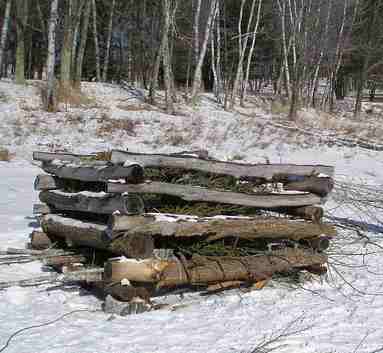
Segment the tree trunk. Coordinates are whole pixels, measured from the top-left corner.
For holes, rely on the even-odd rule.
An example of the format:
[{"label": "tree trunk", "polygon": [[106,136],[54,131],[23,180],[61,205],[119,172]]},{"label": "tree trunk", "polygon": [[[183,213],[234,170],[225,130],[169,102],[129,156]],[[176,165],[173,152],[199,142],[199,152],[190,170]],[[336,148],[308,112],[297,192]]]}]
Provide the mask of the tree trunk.
[{"label": "tree trunk", "polygon": [[58,17],[58,0],[53,0],[51,3],[51,8],[49,24],[48,45],[47,70],[47,90],[46,103],[45,109],[51,112],[55,111],[57,107],[57,102],[55,88],[56,88],[55,77],[55,61],[56,47],[55,43],[56,39],[56,28]]},{"label": "tree trunk", "polygon": [[73,35],[73,16],[74,4],[73,2],[77,0],[67,0],[65,8],[64,31],[63,43],[61,51],[60,81],[62,91],[67,95],[71,88],[71,69],[72,57]]},{"label": "tree trunk", "polygon": [[197,64],[194,74],[191,99],[194,104],[196,101],[197,95],[199,91],[201,86],[202,74],[202,66],[205,58],[207,47],[212,25],[214,21],[214,16],[216,13],[217,0],[210,0],[211,2],[206,25],[205,29],[203,42],[201,47]]},{"label": "tree trunk", "polygon": [[6,44],[8,33],[10,14],[12,0],[7,0],[5,7],[5,12],[3,20],[3,24],[1,33],[0,46],[0,78],[2,77],[3,71],[3,64],[4,52]]},{"label": "tree trunk", "polygon": [[17,0],[17,19],[16,23],[17,35],[16,61],[15,75],[16,77],[15,82],[18,84],[25,84],[25,35],[26,27],[28,19],[28,0]]},{"label": "tree trunk", "polygon": [[110,16],[108,27],[108,33],[106,45],[106,49],[104,61],[103,74],[102,79],[105,83],[107,80],[107,75],[109,62],[110,52],[111,42],[113,27],[113,21],[115,4],[115,0],[112,0],[112,2]]},{"label": "tree trunk", "polygon": [[100,59],[100,54],[98,38],[97,21],[97,13],[96,2],[95,0],[91,0],[92,2],[93,25],[94,44],[95,48],[96,69],[96,79],[99,83],[101,80]]},{"label": "tree trunk", "polygon": [[90,16],[91,4],[90,0],[86,1],[83,19],[81,31],[81,37],[77,55],[75,69],[74,67],[75,73],[74,86],[80,89],[82,74],[83,66],[83,62],[86,46],[88,35],[89,20]]}]

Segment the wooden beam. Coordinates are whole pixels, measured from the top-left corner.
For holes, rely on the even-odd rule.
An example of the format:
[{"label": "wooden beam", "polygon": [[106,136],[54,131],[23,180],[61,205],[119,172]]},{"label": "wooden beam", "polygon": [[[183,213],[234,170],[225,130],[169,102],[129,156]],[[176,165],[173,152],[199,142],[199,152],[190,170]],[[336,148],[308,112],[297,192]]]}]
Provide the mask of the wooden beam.
[{"label": "wooden beam", "polygon": [[107,188],[107,193],[122,193],[127,192],[139,194],[163,194],[175,196],[187,201],[198,201],[220,203],[231,204],[251,207],[266,208],[291,207],[296,207],[312,205],[321,203],[322,199],[318,196],[309,193],[303,194],[248,194],[211,190],[205,188],[183,185],[158,182],[150,182],[136,185],[114,183],[108,183]]},{"label": "wooden beam", "polygon": [[133,161],[139,164],[143,167],[164,167],[179,168],[187,170],[195,170],[218,174],[222,174],[229,175],[244,179],[249,178],[264,178],[270,181],[275,174],[294,174],[298,175],[309,176],[320,173],[325,174],[331,177],[334,173],[334,167],[323,165],[306,165],[284,164],[245,164],[202,159],[186,156],[179,156],[159,154],[148,154],[132,153],[124,151],[112,150],[111,163],[122,164],[128,160]]},{"label": "wooden beam", "polygon": [[71,211],[86,212],[96,214],[111,214],[117,211],[126,214],[135,214],[143,212],[143,202],[137,195],[118,195],[103,193],[94,193],[85,191],[77,193],[68,193],[57,190],[52,190],[50,191],[42,191],[39,195],[40,201],[54,207],[55,210]]},{"label": "wooden beam", "polygon": [[267,217],[247,218],[229,218],[225,219],[219,218],[194,218],[190,221],[174,220],[176,221],[165,221],[161,220],[161,215],[152,214],[144,216],[131,216],[111,215],[108,227],[111,232],[125,231],[127,235],[143,236],[148,235],[155,237],[173,237],[177,238],[200,237],[204,237],[209,241],[213,241],[229,237],[237,237],[241,239],[251,240],[263,238],[276,239],[288,239],[296,241],[303,239],[309,239],[324,235],[331,237],[336,236],[336,229],[333,225],[326,223],[321,224],[296,220],[292,220],[287,218]]},{"label": "wooden beam", "polygon": [[105,162],[96,161],[85,165],[77,164],[68,164],[60,162],[61,163],[43,162],[43,163],[41,168],[46,172],[62,178],[80,180],[90,182],[106,182],[109,180],[113,180],[124,179],[128,182],[133,183],[139,183],[143,181],[144,172],[142,167],[135,163],[127,166],[113,165],[108,164]]}]

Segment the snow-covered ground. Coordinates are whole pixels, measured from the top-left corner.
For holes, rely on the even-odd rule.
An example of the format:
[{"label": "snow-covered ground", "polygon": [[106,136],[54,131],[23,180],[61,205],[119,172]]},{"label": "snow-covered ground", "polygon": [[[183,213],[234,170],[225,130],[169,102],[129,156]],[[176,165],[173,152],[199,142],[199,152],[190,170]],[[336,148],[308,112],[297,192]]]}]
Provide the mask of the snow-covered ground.
[{"label": "snow-covered ground", "polygon": [[[169,302],[190,304],[175,311],[167,309],[125,317],[116,317],[100,312],[101,302],[77,287],[57,287],[49,286],[26,288],[14,287],[0,292],[0,351],[24,353],[45,352],[85,352],[138,353],[199,352],[246,353],[265,342],[280,336],[271,347],[278,347],[277,352],[316,353],[383,352],[383,261],[382,257],[383,235],[365,230],[363,239],[351,230],[342,230],[330,250],[330,271],[323,279],[314,278],[302,284],[273,282],[262,290],[245,293],[235,291],[203,298],[197,295],[168,297]],[[25,246],[30,232],[36,225],[31,206],[37,199],[37,193],[33,191],[33,179],[41,170],[30,161],[32,150],[88,152],[118,148],[141,152],[167,152],[206,148],[216,158],[254,162],[261,161],[329,164],[336,165],[336,182],[369,185],[378,190],[383,183],[383,153],[356,148],[330,147],[322,142],[324,137],[336,131],[318,124],[319,114],[307,112],[302,114],[303,128],[316,133],[312,136],[279,128],[272,124],[281,122],[284,117],[272,115],[266,105],[255,105],[229,113],[218,107],[209,95],[204,95],[198,107],[191,108],[179,103],[176,115],[170,116],[143,102],[140,91],[127,91],[113,85],[90,83],[84,85],[84,91],[89,98],[85,106],[75,107],[64,106],[56,115],[41,111],[38,83],[33,81],[26,87],[17,86],[7,81],[0,81],[0,147],[7,148],[17,155],[9,162],[0,162],[0,249]],[[375,209],[361,213],[335,197],[326,206],[330,216],[368,222],[380,227],[383,213]],[[20,265],[0,266],[0,281],[20,279],[42,275],[41,262]],[[46,326],[32,328],[15,336],[6,348],[1,347],[12,333],[25,327],[48,323],[66,313],[71,314]],[[366,123],[362,123],[359,137],[363,136]]]}]

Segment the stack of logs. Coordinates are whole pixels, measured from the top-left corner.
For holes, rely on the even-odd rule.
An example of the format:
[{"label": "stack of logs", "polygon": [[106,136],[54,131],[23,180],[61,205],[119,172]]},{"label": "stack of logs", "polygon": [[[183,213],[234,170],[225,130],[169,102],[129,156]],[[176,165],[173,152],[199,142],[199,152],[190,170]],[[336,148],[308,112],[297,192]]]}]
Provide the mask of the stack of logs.
[{"label": "stack of logs", "polygon": [[36,249],[44,249],[56,244],[78,250],[82,256],[64,257],[54,266],[63,265],[75,270],[74,262],[80,259],[89,266],[104,266],[104,274],[98,286],[119,300],[128,301],[137,296],[148,298],[157,293],[181,287],[215,290],[263,283],[275,274],[295,273],[304,270],[319,274],[324,273],[327,259],[325,252],[330,240],[336,233],[334,226],[322,222],[323,210],[319,205],[324,203],[333,186],[333,167],[320,165],[260,164],[253,165],[218,161],[209,158],[205,151],[169,155],[132,153],[123,151],[83,155],[37,152],[33,156],[34,160],[42,162],[41,167],[47,174],[37,176],[35,186],[42,204],[34,205],[34,213],[40,215],[42,232],[33,232],[30,245]]}]

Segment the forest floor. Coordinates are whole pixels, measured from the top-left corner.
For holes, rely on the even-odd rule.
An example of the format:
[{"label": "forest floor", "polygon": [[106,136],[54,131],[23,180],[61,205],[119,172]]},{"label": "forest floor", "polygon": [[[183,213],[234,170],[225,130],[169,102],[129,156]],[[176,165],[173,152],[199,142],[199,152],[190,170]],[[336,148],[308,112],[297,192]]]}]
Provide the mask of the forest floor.
[{"label": "forest floor", "polygon": [[[42,171],[31,161],[33,150],[53,151],[92,152],[118,148],[136,152],[175,152],[187,150],[206,149],[215,158],[245,162],[306,163],[330,164],[335,166],[335,191],[325,206],[328,218],[339,223],[339,234],[329,250],[329,273],[321,278],[311,278],[302,283],[273,281],[262,290],[246,293],[235,290],[219,295],[200,297],[197,293],[185,296],[173,295],[166,298],[169,303],[188,304],[176,310],[167,309],[124,317],[116,317],[102,313],[100,301],[79,287],[61,287],[47,286],[26,288],[14,287],[0,292],[0,352],[34,353],[53,352],[170,353],[174,352],[203,353],[247,353],[271,340],[271,344],[256,352],[267,352],[269,348],[276,348],[276,352],[313,353],[364,353],[383,352],[383,224],[383,152],[371,149],[380,144],[383,126],[382,120],[383,104],[365,104],[362,118],[355,122],[352,117],[352,102],[348,99],[339,104],[337,114],[331,115],[311,110],[302,111],[296,123],[286,120],[286,108],[266,96],[253,98],[246,108],[237,107],[231,112],[225,112],[210,94],[204,94],[195,107],[187,106],[180,98],[175,115],[167,115],[160,106],[151,106],[144,101],[145,91],[109,84],[83,83],[83,96],[74,104],[61,104],[59,113],[47,113],[42,110],[39,83],[33,80],[24,87],[2,79],[0,83],[0,148],[9,149],[12,159],[8,162],[0,162],[0,250],[9,247],[24,247],[30,233],[37,225],[32,213],[32,204],[37,201],[37,194],[33,189],[34,176]],[[0,281],[20,279],[41,275],[45,270],[40,262],[0,266]],[[50,324],[21,332],[11,340],[7,347],[1,348],[12,334],[22,328],[46,323],[72,311],[70,315]]]}]

